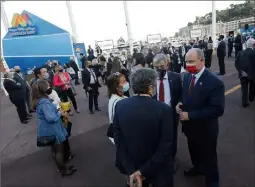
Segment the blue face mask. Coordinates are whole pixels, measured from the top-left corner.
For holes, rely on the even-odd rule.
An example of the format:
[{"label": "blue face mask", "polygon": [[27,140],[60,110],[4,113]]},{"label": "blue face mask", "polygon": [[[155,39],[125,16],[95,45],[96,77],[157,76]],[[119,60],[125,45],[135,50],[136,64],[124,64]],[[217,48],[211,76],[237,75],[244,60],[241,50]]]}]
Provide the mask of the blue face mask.
[{"label": "blue face mask", "polygon": [[130,83],[126,82],[123,87],[122,90],[123,92],[127,92],[129,89],[129,84]]}]

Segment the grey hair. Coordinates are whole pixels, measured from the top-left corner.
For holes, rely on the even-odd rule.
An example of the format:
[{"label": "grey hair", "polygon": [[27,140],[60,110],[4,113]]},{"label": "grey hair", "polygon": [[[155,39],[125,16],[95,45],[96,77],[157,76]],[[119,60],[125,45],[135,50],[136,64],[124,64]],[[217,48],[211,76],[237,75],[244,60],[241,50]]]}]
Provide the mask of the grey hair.
[{"label": "grey hair", "polygon": [[133,73],[132,73],[130,78],[131,86],[135,94],[148,94],[149,88],[151,86],[155,88],[156,87],[157,73],[155,70],[148,68],[142,68],[140,69],[139,69]]},{"label": "grey hair", "polygon": [[153,65],[156,66],[162,61],[165,61],[163,62],[167,63],[167,59],[166,55],[162,54],[158,54],[154,57],[153,61]]},{"label": "grey hair", "polygon": [[247,42],[247,48],[253,48],[254,46],[255,40],[252,38],[250,38]]},{"label": "grey hair", "polygon": [[4,74],[4,78],[12,79],[13,78],[13,74],[15,73],[11,72],[7,72]]}]

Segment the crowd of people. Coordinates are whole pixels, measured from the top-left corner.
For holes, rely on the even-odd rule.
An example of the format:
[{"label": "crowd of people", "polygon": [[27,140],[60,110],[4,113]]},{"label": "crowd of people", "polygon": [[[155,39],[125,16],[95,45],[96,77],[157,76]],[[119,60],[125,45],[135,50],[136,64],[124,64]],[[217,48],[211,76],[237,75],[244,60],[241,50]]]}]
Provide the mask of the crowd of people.
[{"label": "crowd of people", "polygon": [[[210,37],[208,41],[194,40],[177,48],[170,45],[161,47],[155,46],[144,53],[135,49],[132,53],[121,53],[119,57],[111,54],[108,59],[103,55],[101,49],[97,47],[97,57],[94,56],[94,51],[89,45],[88,56],[80,53],[80,59],[82,63],[81,79],[85,93],[89,99],[88,108],[91,115],[100,110],[98,99],[100,87],[106,85],[108,89],[109,102],[108,106],[109,124],[107,135],[116,148],[116,166],[127,178],[126,184],[130,186],[145,187],[151,185],[155,187],[173,187],[173,176],[178,167],[177,151],[178,125],[182,123],[182,131],[186,137],[191,161],[193,166],[184,171],[185,176],[193,177],[199,175],[205,175],[206,187],[219,187],[219,177],[217,155],[217,141],[219,130],[218,118],[223,115],[225,106],[224,83],[210,70],[213,50],[213,44]],[[29,83],[24,77],[19,66],[15,66],[14,71],[10,71],[5,74],[4,85],[11,101],[16,107],[21,123],[26,124],[32,117],[31,113],[36,113],[38,123],[37,146],[42,147],[51,146],[52,156],[56,162],[58,171],[63,177],[74,174],[77,170],[74,166],[69,166],[67,162],[74,157],[71,150],[68,139],[71,135],[72,123],[68,117],[74,115],[72,105],[76,114],[80,113],[76,99],[76,85],[80,84],[79,79],[79,68],[71,56],[70,62],[62,65],[57,61],[48,61],[41,67],[34,69],[34,77]],[[253,101],[255,97],[254,85],[255,77],[255,58],[254,39],[249,39],[247,43],[247,48],[238,52],[236,56],[236,66],[241,81],[243,106],[248,107],[248,101]],[[220,36],[217,51],[217,56],[219,60],[220,76],[225,74],[224,59],[226,55],[226,44],[223,36]],[[227,56],[231,57],[232,52]]]}]

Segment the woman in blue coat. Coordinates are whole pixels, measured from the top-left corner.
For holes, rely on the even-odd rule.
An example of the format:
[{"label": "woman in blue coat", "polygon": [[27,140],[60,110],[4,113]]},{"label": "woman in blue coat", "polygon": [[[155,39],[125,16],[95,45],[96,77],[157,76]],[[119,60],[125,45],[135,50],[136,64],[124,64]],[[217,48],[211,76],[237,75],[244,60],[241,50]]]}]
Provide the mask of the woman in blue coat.
[{"label": "woman in blue coat", "polygon": [[63,176],[67,175],[71,175],[77,170],[72,167],[67,167],[65,163],[65,145],[67,142],[67,134],[66,130],[63,125],[60,117],[67,115],[67,114],[58,110],[56,106],[51,101],[48,96],[51,88],[48,82],[44,80],[41,80],[32,85],[32,93],[34,104],[36,111],[38,122],[38,135],[37,133],[38,138],[54,137],[55,141],[53,146],[54,146],[56,152],[55,156],[55,160],[57,164],[59,172]]}]

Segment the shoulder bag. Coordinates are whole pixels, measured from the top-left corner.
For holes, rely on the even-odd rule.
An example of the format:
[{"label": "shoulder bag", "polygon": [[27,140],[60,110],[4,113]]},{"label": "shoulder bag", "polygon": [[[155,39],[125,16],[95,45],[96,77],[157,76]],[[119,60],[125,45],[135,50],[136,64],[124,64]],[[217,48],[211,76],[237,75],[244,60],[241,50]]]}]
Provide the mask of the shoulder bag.
[{"label": "shoulder bag", "polygon": [[112,107],[112,116],[110,120],[112,121],[109,125],[108,129],[107,130],[107,136],[111,138],[114,138],[114,134],[113,121],[115,108],[116,102],[120,99],[115,99],[117,100],[114,100]]}]

